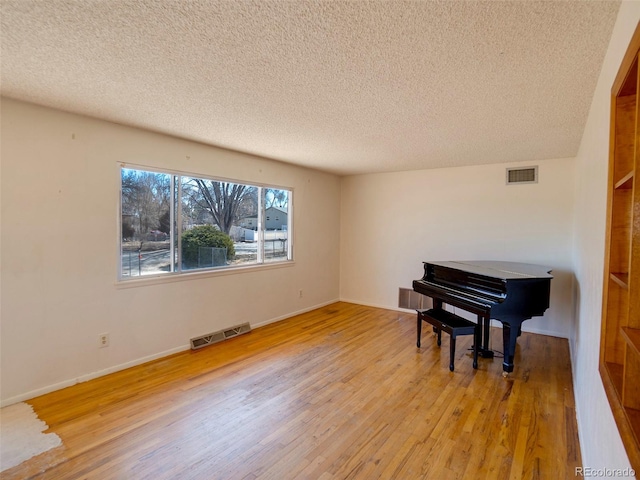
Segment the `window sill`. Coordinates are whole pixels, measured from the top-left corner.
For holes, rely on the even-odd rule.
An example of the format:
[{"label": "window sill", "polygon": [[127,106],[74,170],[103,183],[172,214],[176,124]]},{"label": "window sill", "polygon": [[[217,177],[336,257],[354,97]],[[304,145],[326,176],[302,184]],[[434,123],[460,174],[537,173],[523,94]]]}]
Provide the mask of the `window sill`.
[{"label": "window sill", "polygon": [[126,280],[118,280],[115,284],[116,288],[121,289],[134,288],[169,283],[196,280],[206,278],[231,275],[235,275],[255,271],[269,270],[274,269],[287,268],[295,266],[295,261],[286,261],[284,262],[276,262],[257,265],[243,266],[213,270],[199,271],[195,272],[152,275]]}]

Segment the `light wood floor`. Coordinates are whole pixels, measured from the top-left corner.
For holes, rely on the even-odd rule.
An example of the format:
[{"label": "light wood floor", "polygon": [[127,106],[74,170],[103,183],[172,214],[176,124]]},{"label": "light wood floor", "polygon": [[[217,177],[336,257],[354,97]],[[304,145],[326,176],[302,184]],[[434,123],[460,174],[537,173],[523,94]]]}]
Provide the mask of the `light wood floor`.
[{"label": "light wood floor", "polygon": [[[514,372],[506,379],[502,377],[501,359],[480,359],[479,370],[474,370],[469,352],[471,337],[459,337],[455,372],[448,371],[448,336],[443,335],[442,348],[438,348],[430,328],[423,328],[422,349],[415,346],[415,315],[343,303],[336,303],[195,352],[188,351],[29,400],[39,417],[62,439],[63,445],[3,473],[2,478],[93,479],[416,479],[465,479],[574,478],[575,466],[581,466],[568,345],[564,339],[524,333],[518,340]],[[494,335],[493,347],[499,349],[501,335]]]}]

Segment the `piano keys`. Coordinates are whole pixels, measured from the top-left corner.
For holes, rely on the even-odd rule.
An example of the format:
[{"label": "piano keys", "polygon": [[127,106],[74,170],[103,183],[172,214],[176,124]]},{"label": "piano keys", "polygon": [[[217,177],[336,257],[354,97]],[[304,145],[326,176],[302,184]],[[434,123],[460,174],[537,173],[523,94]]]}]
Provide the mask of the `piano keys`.
[{"label": "piano keys", "polygon": [[433,299],[434,308],[441,309],[445,303],[476,315],[483,332],[479,355],[483,357],[493,357],[493,352],[489,347],[490,319],[496,319],[503,324],[503,371],[505,375],[514,370],[514,357],[517,338],[521,333],[521,326],[524,321],[535,316],[542,316],[549,306],[551,270],[541,266],[521,263],[494,261],[446,261],[444,262],[424,262],[424,275],[422,279],[413,281],[413,290]]}]

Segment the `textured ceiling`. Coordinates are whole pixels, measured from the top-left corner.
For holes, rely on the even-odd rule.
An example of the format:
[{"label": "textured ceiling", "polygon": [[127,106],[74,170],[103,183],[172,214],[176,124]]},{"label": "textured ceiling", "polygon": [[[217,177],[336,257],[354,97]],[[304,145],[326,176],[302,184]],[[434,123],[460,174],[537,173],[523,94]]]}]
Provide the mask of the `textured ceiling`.
[{"label": "textured ceiling", "polygon": [[591,100],[620,2],[616,1],[337,1],[19,0],[1,0],[1,92],[5,96],[340,174],[405,170],[567,157],[577,153]]}]

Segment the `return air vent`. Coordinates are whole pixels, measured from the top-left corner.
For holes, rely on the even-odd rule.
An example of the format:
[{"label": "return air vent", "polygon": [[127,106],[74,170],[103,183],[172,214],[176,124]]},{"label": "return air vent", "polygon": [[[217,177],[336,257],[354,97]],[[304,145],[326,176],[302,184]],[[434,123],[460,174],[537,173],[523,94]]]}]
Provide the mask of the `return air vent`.
[{"label": "return air vent", "polygon": [[538,166],[533,167],[515,168],[507,168],[506,173],[506,181],[507,185],[518,184],[529,184],[538,182]]},{"label": "return air vent", "polygon": [[191,339],[191,349],[195,350],[242,334],[250,332],[251,328],[249,323],[245,323],[233,327],[197,337]]},{"label": "return air vent", "polygon": [[399,290],[399,296],[398,307],[401,308],[415,310],[419,309],[432,308],[431,299],[411,289],[401,287]]}]

